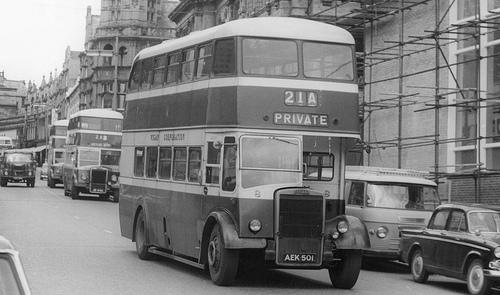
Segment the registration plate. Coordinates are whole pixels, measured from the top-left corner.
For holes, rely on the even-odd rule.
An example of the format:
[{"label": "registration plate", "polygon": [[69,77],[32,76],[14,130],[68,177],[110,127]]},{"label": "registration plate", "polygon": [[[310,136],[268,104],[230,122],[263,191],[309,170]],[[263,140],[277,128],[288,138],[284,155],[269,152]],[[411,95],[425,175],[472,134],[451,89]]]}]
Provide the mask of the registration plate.
[{"label": "registration plate", "polygon": [[106,191],[103,189],[93,189],[93,192],[98,193],[103,193]]},{"label": "registration plate", "polygon": [[286,253],[285,255],[284,253],[283,262],[286,263],[312,263],[316,261],[316,254],[303,254],[305,253],[298,254],[290,253]]}]

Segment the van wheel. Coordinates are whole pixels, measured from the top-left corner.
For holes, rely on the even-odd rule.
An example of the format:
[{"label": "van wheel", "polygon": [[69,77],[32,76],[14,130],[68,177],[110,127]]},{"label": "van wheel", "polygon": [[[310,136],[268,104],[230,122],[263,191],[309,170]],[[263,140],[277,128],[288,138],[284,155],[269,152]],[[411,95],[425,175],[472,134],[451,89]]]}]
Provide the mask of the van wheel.
[{"label": "van wheel", "polygon": [[328,269],[331,282],[334,287],[342,289],[351,289],[356,283],[360,272],[362,261],[362,254],[361,250],[344,250],[341,256],[341,261],[337,263],[331,268]]},{"label": "van wheel", "polygon": [[485,277],[482,264],[480,259],[474,259],[469,266],[468,269],[466,278],[467,286],[469,293],[473,295],[482,295],[490,293],[490,284],[489,280]]},{"label": "van wheel", "polygon": [[425,269],[424,264],[422,253],[421,249],[416,249],[413,253],[411,258],[410,265],[410,270],[414,280],[415,281],[419,283],[424,283],[427,281],[429,274],[427,270]]},{"label": "van wheel", "polygon": [[147,229],[143,211],[141,210],[138,215],[137,218],[135,226],[135,237],[136,251],[138,255],[139,258],[143,260],[148,260],[152,258],[152,254],[149,251],[149,247],[146,242],[146,229]]},{"label": "van wheel", "polygon": [[221,286],[230,285],[234,280],[238,270],[239,254],[239,250],[226,249],[221,231],[220,225],[216,224],[212,230],[209,240],[207,258],[208,256],[208,266],[211,278],[214,283]]}]

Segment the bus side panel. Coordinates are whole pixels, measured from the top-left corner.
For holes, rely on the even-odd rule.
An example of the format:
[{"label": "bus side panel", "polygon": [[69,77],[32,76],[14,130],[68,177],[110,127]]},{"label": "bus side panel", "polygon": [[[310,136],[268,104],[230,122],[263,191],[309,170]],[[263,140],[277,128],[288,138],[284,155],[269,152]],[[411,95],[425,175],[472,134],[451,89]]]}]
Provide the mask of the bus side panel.
[{"label": "bus side panel", "polygon": [[120,223],[121,235],[132,240],[133,236],[135,217],[136,211],[138,207],[138,199],[133,191],[133,187],[129,185],[121,183],[120,188],[119,211],[119,219]]},{"label": "bus side panel", "polygon": [[[274,234],[274,199],[243,199],[239,199],[239,206],[240,224],[239,233],[240,237],[251,238],[273,238]],[[257,233],[252,233],[249,229],[249,222],[254,219],[258,219],[262,223],[262,229]]]}]

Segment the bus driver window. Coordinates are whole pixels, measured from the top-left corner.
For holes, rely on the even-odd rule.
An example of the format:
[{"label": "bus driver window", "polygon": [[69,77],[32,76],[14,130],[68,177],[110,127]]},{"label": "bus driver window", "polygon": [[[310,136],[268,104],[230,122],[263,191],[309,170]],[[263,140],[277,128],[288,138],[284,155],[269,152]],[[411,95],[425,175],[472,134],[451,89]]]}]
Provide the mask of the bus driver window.
[{"label": "bus driver window", "polygon": [[225,191],[234,191],[236,184],[236,171],[237,149],[237,145],[226,145],[224,146],[223,169],[223,178],[222,189]]}]

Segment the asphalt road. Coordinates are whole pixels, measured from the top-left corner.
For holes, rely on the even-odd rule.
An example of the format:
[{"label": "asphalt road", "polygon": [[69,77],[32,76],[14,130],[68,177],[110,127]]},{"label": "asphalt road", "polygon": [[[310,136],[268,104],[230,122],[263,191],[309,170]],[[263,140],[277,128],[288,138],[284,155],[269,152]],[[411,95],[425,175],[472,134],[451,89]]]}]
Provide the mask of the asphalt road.
[{"label": "asphalt road", "polygon": [[326,270],[318,271],[296,271],[264,270],[257,273],[249,273],[239,276],[234,286],[228,287],[219,287],[213,284],[207,272],[159,256],[151,261],[140,261],[135,252],[135,245],[130,241],[121,237],[118,216],[118,204],[93,198],[74,200],[63,195],[62,185],[55,189],[48,188],[45,183],[38,179],[35,188],[29,188],[22,184],[11,184],[7,187],[0,189],[0,234],[8,238],[21,253],[21,257],[33,295],[47,295],[70,294],[74,295],[125,294],[284,294],[416,294],[468,294],[465,284],[459,281],[439,276],[432,276],[427,284],[418,284],[413,281],[405,265],[393,262],[371,263],[361,272],[358,282],[352,290],[339,290],[332,288]]}]

